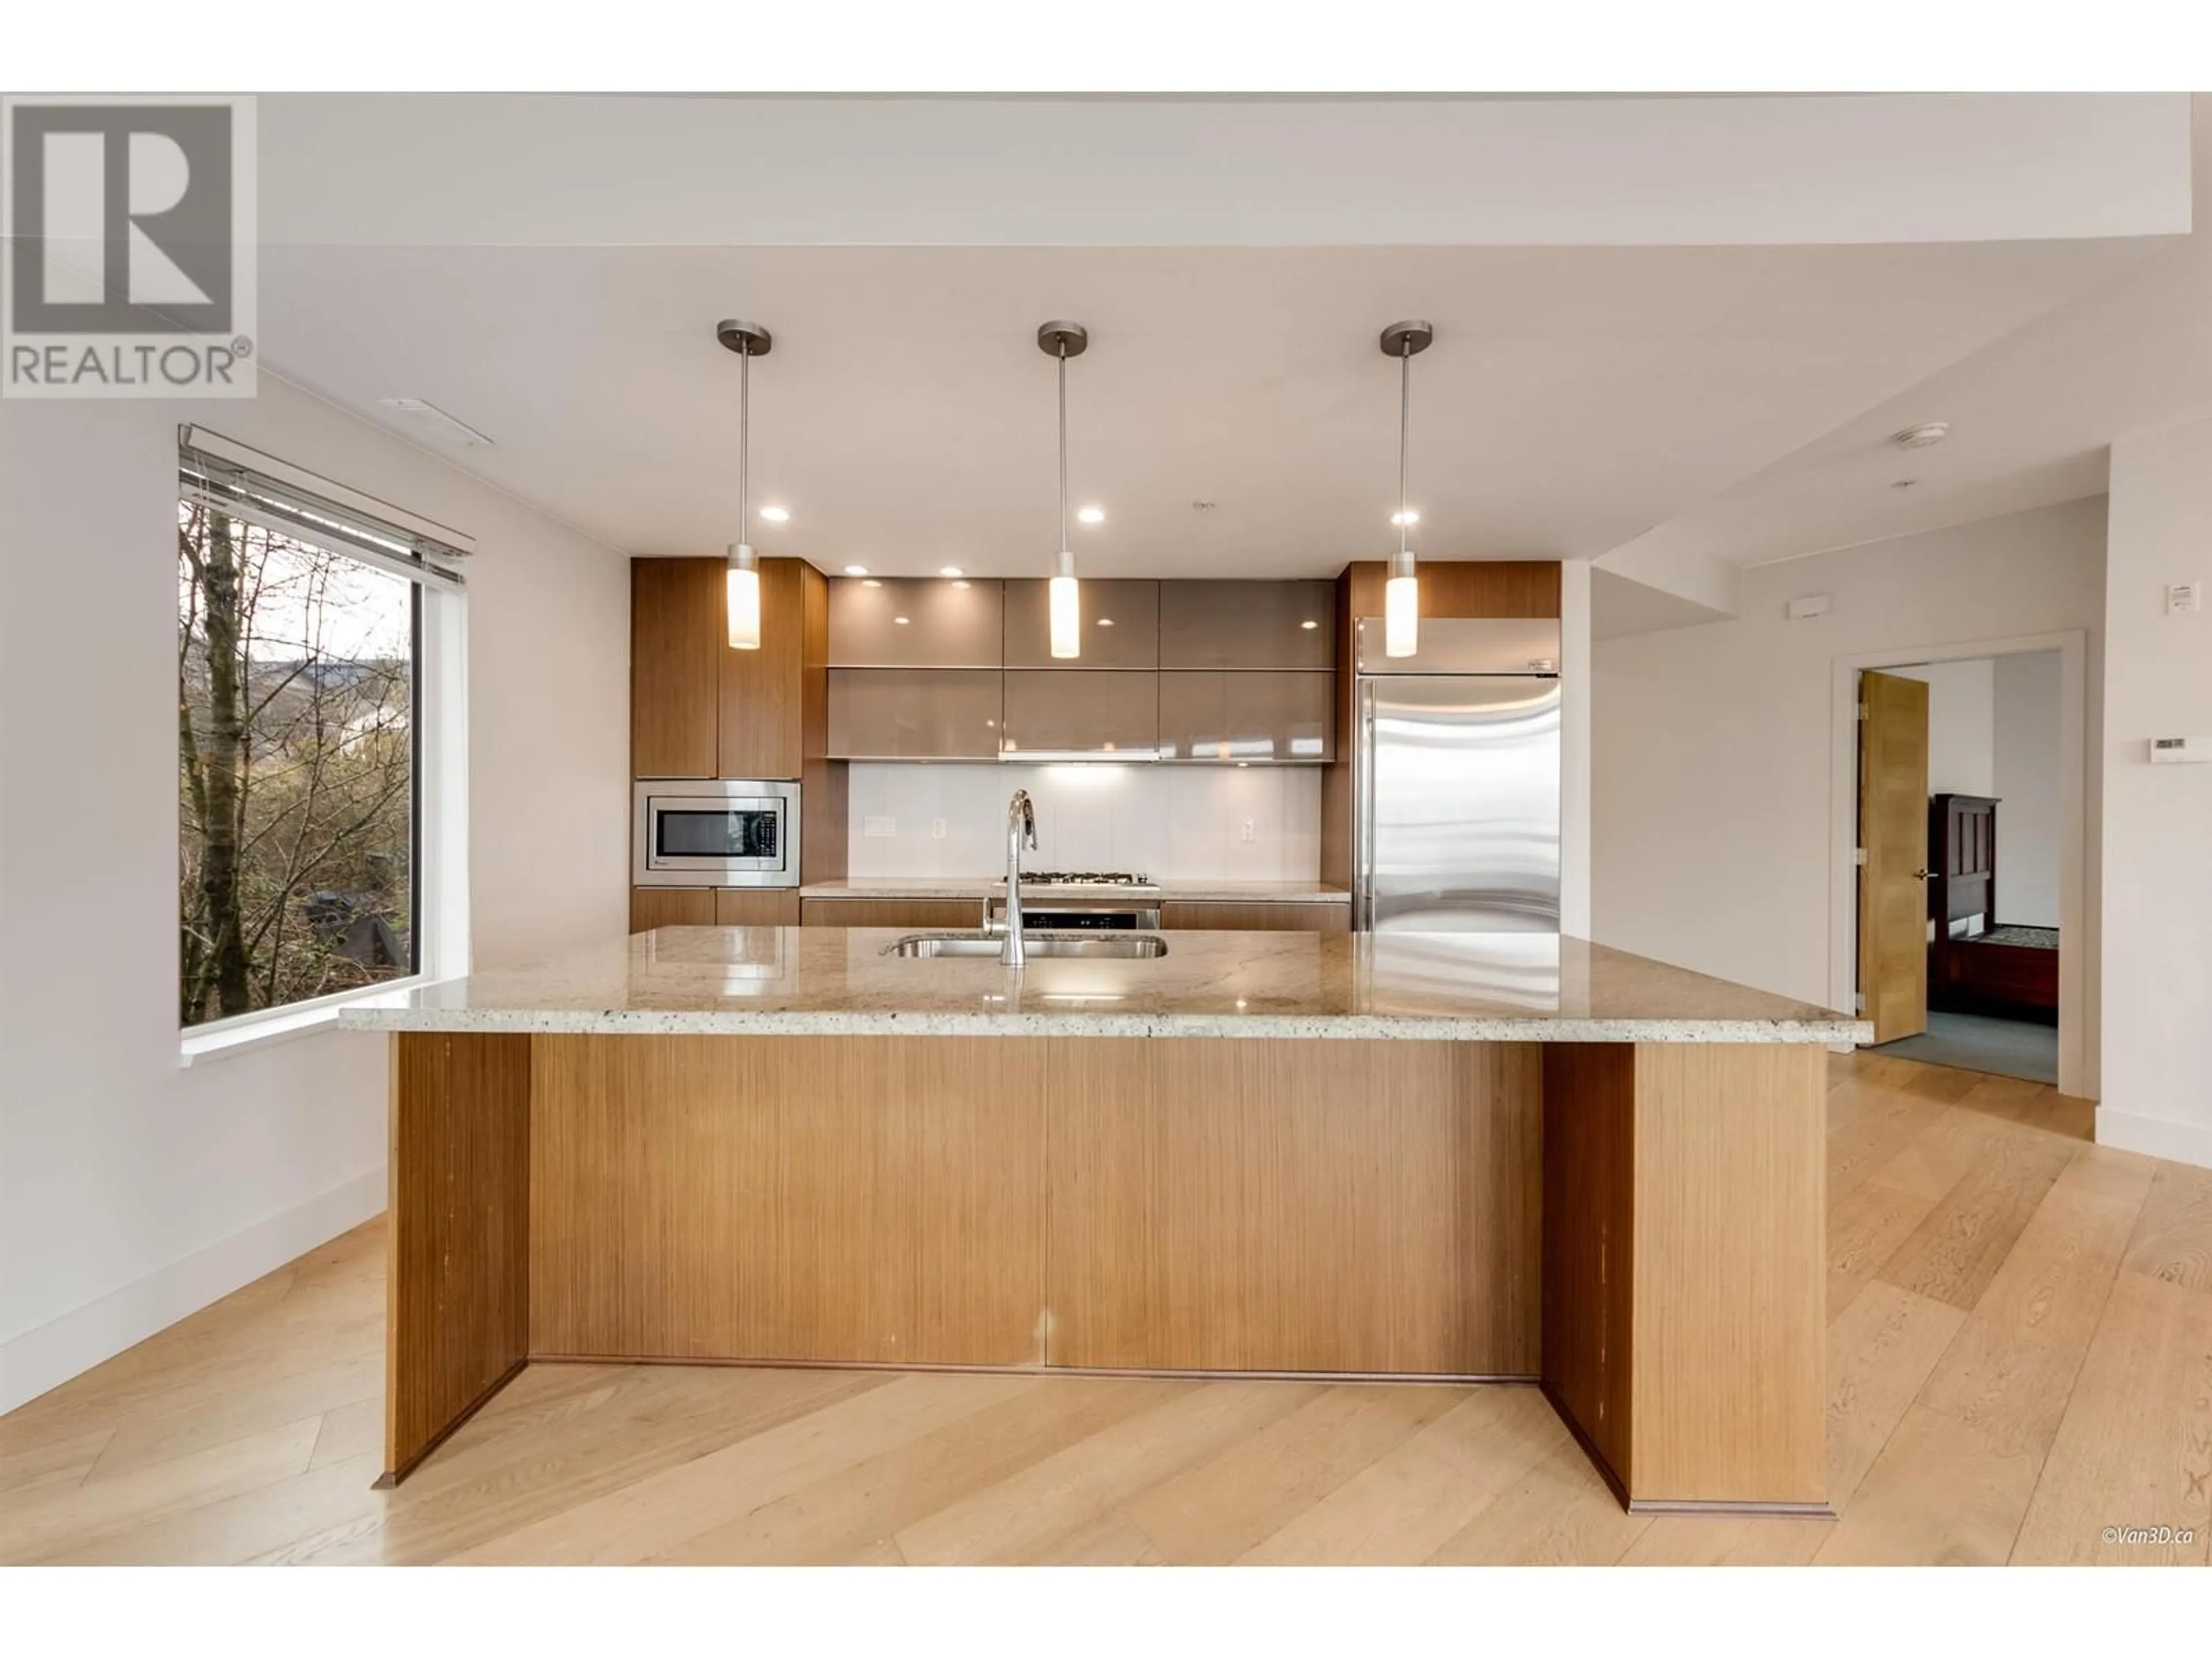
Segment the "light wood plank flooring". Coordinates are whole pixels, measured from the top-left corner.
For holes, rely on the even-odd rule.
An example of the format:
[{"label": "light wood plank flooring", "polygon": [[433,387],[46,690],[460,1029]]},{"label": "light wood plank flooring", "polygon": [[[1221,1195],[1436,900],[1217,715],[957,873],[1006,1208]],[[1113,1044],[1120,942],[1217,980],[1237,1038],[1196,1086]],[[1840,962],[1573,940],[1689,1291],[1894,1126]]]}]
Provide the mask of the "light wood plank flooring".
[{"label": "light wood plank flooring", "polygon": [[[1830,1459],[1838,1522],[1626,1516],[1534,1389],[551,1364],[531,1368],[395,1492],[374,1492],[381,1416],[382,1234],[372,1222],[0,1420],[0,1560],[100,1562],[2208,1562],[2212,1493],[2212,1173],[2087,1146],[2088,1109],[2040,1086],[1863,1054],[1832,1062]],[[2191,1529],[2188,1544],[2105,1543],[2106,1526]]]}]

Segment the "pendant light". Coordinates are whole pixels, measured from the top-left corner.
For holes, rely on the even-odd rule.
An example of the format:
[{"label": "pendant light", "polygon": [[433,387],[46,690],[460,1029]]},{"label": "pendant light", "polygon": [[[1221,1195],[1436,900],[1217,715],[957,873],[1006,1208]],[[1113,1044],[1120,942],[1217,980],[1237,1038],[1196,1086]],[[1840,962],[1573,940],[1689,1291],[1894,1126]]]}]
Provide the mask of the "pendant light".
[{"label": "pendant light", "polygon": [[1413,517],[1408,507],[1407,492],[1410,401],[1410,359],[1433,342],[1433,328],[1426,320],[1409,319],[1394,324],[1383,331],[1380,341],[1383,354],[1398,359],[1401,368],[1401,413],[1398,507],[1393,520],[1400,532],[1400,547],[1390,562],[1385,589],[1385,655],[1393,658],[1413,656],[1418,652],[1419,583],[1409,537]]},{"label": "pendant light", "polygon": [[748,526],[749,398],[750,363],[752,356],[766,355],[772,349],[772,336],[757,324],[726,319],[717,325],[717,337],[723,347],[740,356],[740,413],[738,471],[739,541],[728,545],[726,574],[726,600],[728,645],[744,651],[760,649],[762,612],[758,559],[754,549],[744,538]]},{"label": "pendant light", "polygon": [[1079,586],[1068,537],[1066,360],[1085,352],[1088,343],[1087,330],[1079,323],[1057,319],[1041,325],[1036,337],[1040,349],[1057,360],[1058,386],[1059,472],[1059,538],[1048,587],[1049,650],[1054,659],[1077,659],[1080,650],[1080,618]]}]

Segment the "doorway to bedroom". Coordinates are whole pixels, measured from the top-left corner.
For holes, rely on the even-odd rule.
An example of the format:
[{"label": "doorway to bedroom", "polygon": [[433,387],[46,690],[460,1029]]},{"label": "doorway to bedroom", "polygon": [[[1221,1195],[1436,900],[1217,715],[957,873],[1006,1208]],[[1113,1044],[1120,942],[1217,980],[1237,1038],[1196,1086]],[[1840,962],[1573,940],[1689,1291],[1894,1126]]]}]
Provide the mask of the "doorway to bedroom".
[{"label": "doorway to bedroom", "polygon": [[1933,1064],[2055,1085],[2059,1081],[2062,829],[2062,654],[2053,648],[1885,667],[1860,675],[1859,994],[1876,1030],[1876,1052]]}]

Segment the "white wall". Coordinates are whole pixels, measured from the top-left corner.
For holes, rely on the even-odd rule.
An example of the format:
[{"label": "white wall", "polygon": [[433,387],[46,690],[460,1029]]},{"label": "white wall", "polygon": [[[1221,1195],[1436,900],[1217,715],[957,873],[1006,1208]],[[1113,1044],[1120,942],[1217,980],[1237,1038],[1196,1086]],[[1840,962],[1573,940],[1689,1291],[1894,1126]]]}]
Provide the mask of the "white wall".
[{"label": "white wall", "polygon": [[[990,877],[1005,872],[1006,802],[1016,787],[1030,792],[1040,848],[1023,854],[1027,868],[1135,872],[1166,880],[1316,880],[1319,869],[1320,775],[1318,768],[1082,764],[855,764],[850,767],[850,874],[853,879],[922,876]],[[865,833],[867,818],[890,819],[893,836],[872,837]],[[946,825],[943,840],[931,833],[939,818]],[[1254,838],[1242,838],[1248,821]]]},{"label": "white wall", "polygon": [[1951,793],[1984,796],[1993,795],[1996,720],[1995,659],[1984,658],[1897,668],[1898,676],[1922,680],[1929,684],[1929,793]]},{"label": "white wall", "polygon": [[2058,927],[2060,902],[2060,823],[2063,799],[2059,761],[2061,661],[2055,651],[2008,654],[1994,661],[1992,794],[1998,798],[1997,917],[2001,921],[2045,927]]},{"label": "white wall", "polygon": [[[1832,690],[1838,659],[1893,649],[1907,662],[1919,648],[2081,629],[2089,634],[2088,684],[2095,687],[2103,593],[2104,501],[2093,499],[1746,571],[1742,617],[1703,626],[1600,641],[1594,645],[1594,934],[1600,941],[1819,1004],[1829,1003],[1832,947]],[[1820,593],[1833,599],[1826,617],[1791,623],[1784,613],[1790,598]],[[2077,943],[2093,975],[2097,944],[2087,935]]]},{"label": "white wall", "polygon": [[475,959],[487,965],[623,930],[625,917],[628,579],[622,558],[265,373],[258,399],[215,404],[131,401],[0,404],[0,1410],[35,1395],[384,1207],[387,1086],[380,1039],[328,1030],[180,1067],[176,1012],[175,459],[178,422],[190,420],[473,534],[479,540],[468,599]]},{"label": "white wall", "polygon": [[2106,1054],[2098,1138],[2139,1151],[2212,1166],[2212,765],[2151,766],[2146,744],[2153,736],[2212,736],[2212,615],[2166,615],[2162,598],[2167,584],[2212,580],[2212,422],[2124,439],[2112,446],[2110,550],[2106,590],[2108,660],[2102,732],[2105,787],[2103,857]]}]

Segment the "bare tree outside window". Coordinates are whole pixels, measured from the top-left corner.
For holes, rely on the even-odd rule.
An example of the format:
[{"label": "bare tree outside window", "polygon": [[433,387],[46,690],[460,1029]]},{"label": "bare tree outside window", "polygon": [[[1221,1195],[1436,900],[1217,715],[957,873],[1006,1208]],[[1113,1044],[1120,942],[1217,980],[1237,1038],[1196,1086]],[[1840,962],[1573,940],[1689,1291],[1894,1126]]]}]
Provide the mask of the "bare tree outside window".
[{"label": "bare tree outside window", "polygon": [[180,1020],[185,1026],[266,1010],[415,972],[415,671],[418,591],[407,580],[190,501],[179,512],[178,714],[180,768]]}]

